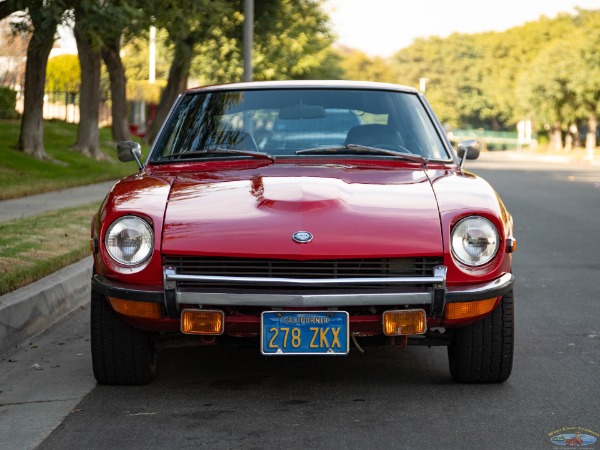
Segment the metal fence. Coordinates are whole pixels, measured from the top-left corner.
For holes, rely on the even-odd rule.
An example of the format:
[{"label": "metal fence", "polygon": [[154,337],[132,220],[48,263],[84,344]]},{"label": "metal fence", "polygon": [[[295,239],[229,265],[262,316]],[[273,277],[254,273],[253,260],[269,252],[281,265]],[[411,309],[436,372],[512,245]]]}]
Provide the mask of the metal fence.
[{"label": "metal fence", "polygon": [[[79,123],[80,118],[79,103],[79,95],[75,92],[47,92],[44,97],[43,116],[44,119],[56,119],[65,121],[69,123]],[[99,124],[101,127],[110,126],[112,122],[111,110],[109,101],[104,100],[99,103]],[[23,95],[18,93],[17,98],[16,109],[19,113],[23,113]]]}]

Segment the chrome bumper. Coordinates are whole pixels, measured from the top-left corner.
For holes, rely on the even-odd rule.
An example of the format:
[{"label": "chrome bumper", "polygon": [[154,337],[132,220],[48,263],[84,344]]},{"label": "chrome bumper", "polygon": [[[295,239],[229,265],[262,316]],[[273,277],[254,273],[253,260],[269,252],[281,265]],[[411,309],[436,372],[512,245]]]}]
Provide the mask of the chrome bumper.
[{"label": "chrome bumper", "polygon": [[[511,289],[514,281],[513,274],[507,273],[492,281],[466,286],[446,287],[446,266],[436,266],[434,270],[434,275],[430,277],[413,277],[310,279],[209,276],[178,274],[173,268],[164,267],[164,288],[125,285],[111,281],[99,275],[93,275],[92,286],[103,295],[124,299],[164,303],[167,314],[172,317],[179,317],[180,305],[215,305],[281,307],[340,307],[382,305],[430,305],[430,316],[435,318],[442,317],[446,302],[476,301],[503,295]],[[384,292],[355,293],[351,292],[319,293],[276,293],[244,292],[244,286],[266,286],[309,287],[315,289],[321,287],[338,287],[340,291],[349,283],[356,285],[370,285],[381,283],[394,287]],[[237,292],[221,292],[216,288],[211,292],[210,284],[216,282],[238,288]],[[187,288],[181,283],[191,283],[204,286],[202,291]]]}]

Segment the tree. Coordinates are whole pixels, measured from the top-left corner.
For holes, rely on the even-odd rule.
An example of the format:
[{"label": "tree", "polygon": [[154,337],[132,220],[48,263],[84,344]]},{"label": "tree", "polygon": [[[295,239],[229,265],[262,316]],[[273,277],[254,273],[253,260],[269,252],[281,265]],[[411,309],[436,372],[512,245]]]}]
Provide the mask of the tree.
[{"label": "tree", "polygon": [[[524,74],[518,91],[528,108],[529,115],[538,119],[549,131],[550,149],[557,151],[562,150],[562,128],[570,123],[575,119],[574,102],[574,93],[570,88],[569,78],[570,74],[570,62],[565,58],[573,44],[572,39],[554,41],[545,48],[531,64],[528,70]],[[539,67],[545,67],[545,70],[534,70]]]},{"label": "tree", "polygon": [[515,93],[523,75],[545,69],[529,65],[547,45],[572,33],[573,25],[571,15],[560,15],[553,19],[544,18],[503,32],[493,32],[473,34],[454,34],[446,38],[434,37],[416,40],[408,47],[397,52],[392,58],[392,62],[399,74],[398,82],[418,87],[420,78],[428,78],[427,96],[443,122],[452,127],[480,127],[488,129],[504,129],[514,126],[524,115],[523,107],[515,107],[519,99]]},{"label": "tree", "polygon": [[[29,24],[26,19],[28,17],[33,28],[30,42],[28,46],[24,90],[24,107],[17,148],[27,154],[39,159],[48,159],[44,148],[43,135],[43,111],[44,91],[47,61],[55,39],[55,35],[58,23],[62,20],[62,16],[66,8],[65,3],[60,0],[29,0],[27,4],[27,15],[21,15],[21,25],[25,26]],[[23,2],[7,0],[0,5],[0,10],[4,12],[10,11],[9,3],[16,8],[23,8]]]},{"label": "tree", "polygon": [[353,80],[363,80],[396,83],[398,79],[398,75],[390,63],[386,59],[379,57],[372,57],[358,50],[347,48],[343,48],[339,49],[340,59],[339,65],[343,74],[343,78]]},{"label": "tree", "polygon": [[[255,5],[255,32],[253,50],[253,78],[258,81],[270,80],[340,78],[344,75],[339,65],[340,57],[332,48],[333,38],[330,28],[328,15],[323,11],[323,0],[304,0],[300,1],[282,0],[276,2],[265,0],[256,0]],[[212,29],[209,39],[201,42],[191,69],[191,74],[205,84],[242,81],[243,72],[242,47],[243,5],[242,0],[234,1],[234,13],[220,18],[218,24]]]},{"label": "tree", "polygon": [[540,67],[530,68],[530,64],[546,46],[558,39],[562,39],[572,33],[572,17],[566,14],[562,14],[552,19],[543,16],[538,20],[505,31],[501,33],[489,33],[486,45],[485,73],[482,82],[483,91],[489,99],[500,116],[505,127],[512,126],[524,118],[523,113],[518,107],[519,97],[516,92],[519,81],[522,75],[545,69]]},{"label": "tree", "polygon": [[[329,17],[323,8],[324,0],[281,0],[274,2],[267,0],[256,1],[255,26],[256,33],[253,63],[256,80],[313,79],[326,75],[335,77],[340,75],[339,69],[331,65],[332,45],[334,39],[330,28]],[[238,33],[236,49],[241,47],[241,37]]]},{"label": "tree", "polygon": [[[143,31],[134,36],[127,32],[127,39],[124,40],[122,51],[124,56],[123,61],[127,80],[133,80],[140,81],[149,79],[149,45],[148,34]],[[167,80],[169,69],[169,62],[172,61],[172,51],[167,47],[166,42],[168,38],[166,31],[158,28],[155,45],[156,58],[155,65],[155,76],[157,80]]]},{"label": "tree", "polygon": [[126,29],[130,36],[140,33],[143,27],[147,27],[148,21],[143,12],[144,1],[135,0],[112,0],[102,3],[101,19],[110,20],[112,26],[102,28],[101,56],[109,72],[112,104],[112,132],[113,140],[117,142],[125,140],[129,138],[126,89],[127,80],[124,66],[121,57],[121,42]]},{"label": "tree", "polygon": [[121,33],[114,33],[106,37],[105,45],[101,49],[101,55],[109,73],[111,93],[112,131],[113,141],[117,142],[129,139],[129,132],[127,111],[126,84],[127,80],[125,74],[125,70],[120,56],[121,46]]},{"label": "tree", "polygon": [[538,119],[549,130],[550,148],[554,150],[563,149],[562,132],[568,129],[569,125],[587,120],[588,128],[586,143],[587,150],[592,152],[596,145],[596,131],[600,100],[600,58],[596,50],[600,44],[600,11],[588,11],[580,10],[577,16],[568,18],[571,22],[571,30],[560,38],[547,43],[523,73],[517,91],[521,100],[521,110]]},{"label": "tree", "polygon": [[214,24],[218,22],[218,18],[229,16],[232,12],[231,6],[224,0],[153,0],[157,3],[150,9],[156,16],[156,25],[167,30],[169,41],[173,47],[173,60],[169,72],[167,85],[163,91],[160,102],[157,108],[154,122],[151,125],[146,136],[149,141],[153,140],[176,98],[186,87],[192,61],[197,44],[209,37]]},{"label": "tree", "polygon": [[[157,26],[163,25],[167,31],[173,50],[173,60],[167,85],[148,135],[149,141],[154,138],[176,97],[186,86],[188,76],[192,73],[203,83],[235,82],[241,80],[243,75],[242,44],[243,5],[242,0],[230,1],[210,2],[210,8],[197,1],[182,13],[184,17],[179,17],[181,10],[167,10],[157,14]],[[255,5],[255,35],[253,53],[254,80],[309,79],[317,77],[338,77],[342,74],[335,64],[337,58],[332,56],[331,46],[333,38],[329,29],[329,18],[322,8],[323,0],[282,0],[275,2],[267,0],[256,0]],[[194,8],[199,8],[200,12],[194,13]]]},{"label": "tree", "polygon": [[596,146],[596,135],[598,123],[598,114],[600,114],[600,57],[598,50],[600,43],[600,11],[593,11],[579,10],[579,15],[574,18],[575,24],[581,26],[578,30],[579,35],[575,45],[570,49],[569,53],[571,64],[571,75],[570,86],[575,95],[576,101],[575,109],[578,117],[587,120],[588,130],[586,136],[586,150],[592,156]]},{"label": "tree", "polygon": [[98,128],[99,120],[100,86],[101,66],[100,39],[100,28],[107,25],[99,20],[100,5],[94,0],[80,0],[75,6],[74,11],[75,17],[74,34],[77,45],[80,66],[85,69],[81,71],[80,98],[80,119],[77,131],[77,139],[73,149],[85,155],[94,157],[96,159],[102,159],[99,143],[99,132]]},{"label": "tree", "polygon": [[82,65],[89,69],[82,73],[80,102],[81,106],[81,116],[75,149],[98,159],[104,156],[99,150],[98,133],[98,107],[101,97],[100,83],[101,61],[105,63],[110,80],[112,119],[112,133],[114,142],[128,139],[129,133],[127,107],[125,70],[121,58],[121,40],[126,29],[132,34],[138,33],[147,23],[142,9],[145,3],[140,0],[78,0],[75,5],[75,23],[74,32]]},{"label": "tree", "polygon": [[459,99],[458,78],[454,75],[456,71],[453,66],[457,57],[449,48],[446,41],[439,37],[433,37],[426,39],[417,39],[408,47],[397,52],[392,58],[392,63],[398,74],[398,83],[418,88],[420,78],[427,78],[427,95],[429,100],[442,122],[447,126],[454,127],[461,125],[460,111],[455,107]]},{"label": "tree", "polygon": [[28,0],[3,0],[0,4],[0,20],[4,19],[9,16],[17,12],[26,10],[30,6]]},{"label": "tree", "polygon": [[66,54],[64,55],[59,55],[49,59],[47,66],[46,83],[46,91],[55,92],[78,92],[81,76],[81,71],[79,61],[77,55]]},{"label": "tree", "polygon": [[75,2],[75,23],[74,32],[78,47],[78,51],[82,66],[90,68],[82,73],[80,102],[81,106],[81,117],[75,149],[98,159],[104,156],[99,150],[98,133],[98,105],[101,99],[100,82],[101,60],[105,63],[110,80],[112,123],[112,134],[114,142],[129,139],[125,69],[121,59],[121,41],[126,30],[133,36],[148,24],[142,8],[146,5],[144,1],[138,0],[80,0]]}]

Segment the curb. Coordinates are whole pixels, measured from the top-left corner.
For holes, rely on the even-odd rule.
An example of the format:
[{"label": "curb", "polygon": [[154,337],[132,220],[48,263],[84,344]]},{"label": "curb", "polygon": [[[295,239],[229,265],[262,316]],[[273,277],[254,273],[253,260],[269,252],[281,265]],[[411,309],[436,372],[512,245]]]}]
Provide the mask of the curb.
[{"label": "curb", "polygon": [[92,273],[92,257],[90,256],[81,261],[66,267],[36,282],[0,297],[0,355],[5,353],[46,330],[80,307],[90,302],[90,280]]}]

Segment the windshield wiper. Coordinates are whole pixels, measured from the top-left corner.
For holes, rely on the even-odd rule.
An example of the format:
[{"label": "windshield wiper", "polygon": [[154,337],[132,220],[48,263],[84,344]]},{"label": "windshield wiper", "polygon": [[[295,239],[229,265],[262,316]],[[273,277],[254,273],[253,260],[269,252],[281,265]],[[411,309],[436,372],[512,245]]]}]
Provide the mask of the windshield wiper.
[{"label": "windshield wiper", "polygon": [[380,148],[353,144],[348,144],[343,146],[325,147],[317,147],[295,151],[297,155],[329,154],[375,154],[399,157],[409,161],[425,164],[428,162],[428,159],[420,155],[419,155]]},{"label": "windshield wiper", "polygon": [[246,150],[231,149],[217,148],[208,148],[210,149],[197,150],[168,155],[163,158],[169,159],[173,159],[178,158],[184,159],[189,156],[204,155],[210,155],[214,154],[223,155],[231,154],[232,155],[247,156],[257,158],[270,160],[271,162],[275,162],[275,158],[271,155],[267,153],[262,152],[258,152]]}]

